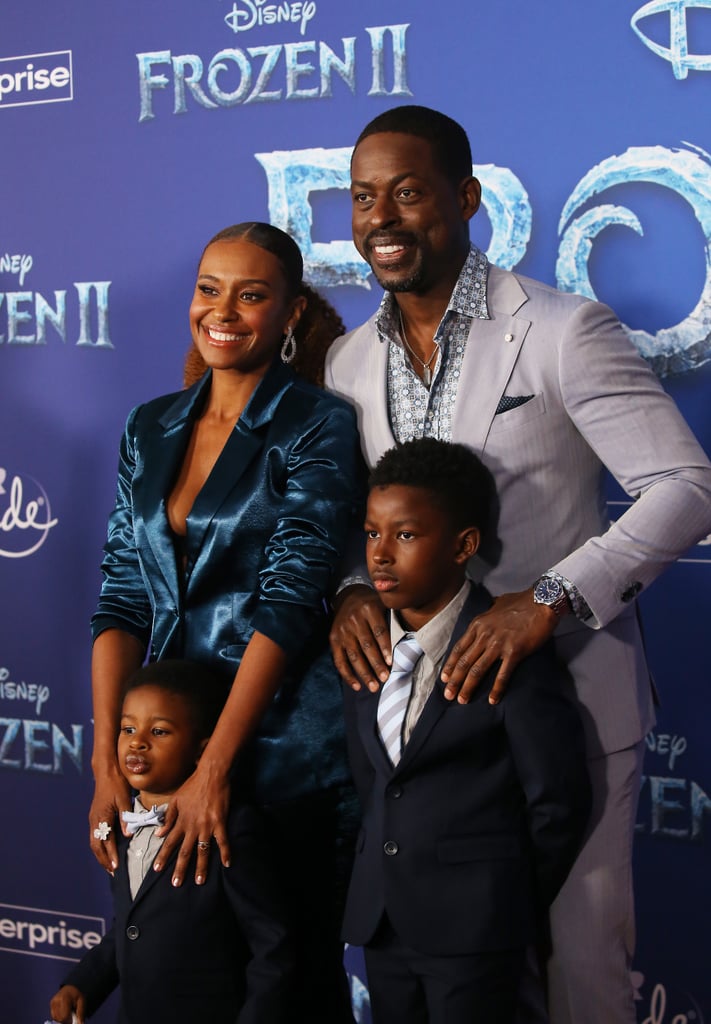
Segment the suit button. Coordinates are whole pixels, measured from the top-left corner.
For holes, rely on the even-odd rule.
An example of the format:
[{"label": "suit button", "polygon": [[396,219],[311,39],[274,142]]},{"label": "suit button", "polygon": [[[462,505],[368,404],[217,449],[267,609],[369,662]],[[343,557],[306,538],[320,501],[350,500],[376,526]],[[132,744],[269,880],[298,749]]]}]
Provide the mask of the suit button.
[{"label": "suit button", "polygon": [[393,785],[387,789],[387,796],[393,799],[398,799],[403,795],[403,790],[401,786],[397,785]]},{"label": "suit button", "polygon": [[621,602],[628,603],[633,600],[642,589],[642,585],[639,581],[635,581],[630,583],[626,590],[621,595]]},{"label": "suit button", "polygon": [[126,932],[127,938],[131,940],[135,940],[139,937],[140,933],[140,929],[135,925],[127,926]]},{"label": "suit button", "polygon": [[391,856],[395,856],[398,852],[399,848],[397,843],[393,841],[389,841],[385,843],[383,848],[386,855]]}]

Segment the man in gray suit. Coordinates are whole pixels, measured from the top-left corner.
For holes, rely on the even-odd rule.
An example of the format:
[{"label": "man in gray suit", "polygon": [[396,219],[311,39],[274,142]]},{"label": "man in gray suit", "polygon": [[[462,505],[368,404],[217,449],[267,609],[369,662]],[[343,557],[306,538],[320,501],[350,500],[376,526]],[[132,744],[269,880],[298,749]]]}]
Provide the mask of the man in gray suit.
[{"label": "man in gray suit", "polygon": [[[356,144],[351,165],[354,242],[386,292],[379,310],[368,322],[335,343],[327,358],[326,386],[350,400],[357,410],[364,454],[370,467],[394,443],[425,435],[467,443],[478,452],[495,476],[500,503],[499,548],[470,570],[496,595],[493,609],[475,618],[442,667],[447,697],[466,702],[490,665],[501,661],[489,701],[504,700],[507,681],[516,663],[554,634],[558,655],[567,668],[584,723],[595,802],[587,841],[550,914],[552,951],[547,963],[548,1013],[551,1024],[633,1024],[635,1016],[629,970],[634,944],[631,852],[645,735],[654,722],[652,692],[636,615],[636,595],[711,528],[711,466],[675,407],[607,307],[496,268],[469,241],[468,224],[481,200],[466,133],[455,121],[424,107],[408,106],[385,112],[365,127]],[[341,592],[331,645],[341,674],[352,686],[375,688],[389,676],[389,638],[379,600],[355,575]],[[615,524],[609,523],[601,485],[606,466],[635,501]],[[521,1019],[542,1020],[531,1007]]]}]

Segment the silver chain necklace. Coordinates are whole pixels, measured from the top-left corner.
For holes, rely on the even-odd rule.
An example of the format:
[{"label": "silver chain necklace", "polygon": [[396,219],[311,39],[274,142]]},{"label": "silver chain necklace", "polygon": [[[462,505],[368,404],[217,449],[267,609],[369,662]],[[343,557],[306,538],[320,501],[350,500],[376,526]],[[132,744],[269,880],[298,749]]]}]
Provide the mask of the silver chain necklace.
[{"label": "silver chain necklace", "polygon": [[425,387],[429,390],[432,380],[432,375],[431,364],[440,351],[440,346],[438,342],[433,339],[435,348],[427,361],[422,360],[413,350],[408,341],[405,331],[401,309],[399,311],[399,319],[400,331],[403,342],[407,350],[422,366],[422,381]]}]

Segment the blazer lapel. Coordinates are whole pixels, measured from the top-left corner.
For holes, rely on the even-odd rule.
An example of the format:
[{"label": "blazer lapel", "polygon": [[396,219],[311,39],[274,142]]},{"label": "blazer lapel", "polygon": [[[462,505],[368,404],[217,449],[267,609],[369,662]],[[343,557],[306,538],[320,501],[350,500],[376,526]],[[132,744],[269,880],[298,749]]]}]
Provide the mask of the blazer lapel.
[{"label": "blazer lapel", "polygon": [[[153,870],[153,864],[150,865],[132,902],[134,906],[138,904],[164,876],[172,877],[172,868],[176,861],[178,851],[175,850],[159,872]],[[126,886],[129,891],[128,899],[131,900],[127,868],[126,870]],[[194,884],[191,877],[189,883]]]},{"label": "blazer lapel", "polygon": [[378,773],[388,775],[392,774],[394,767],[381,741],[377,724],[377,711],[381,689],[375,695],[365,690],[357,700],[357,712],[360,737],[368,757]]},{"label": "blazer lapel", "polygon": [[209,372],[189,389],[181,393],[167,410],[155,423],[144,439],[143,450],[143,462],[151,471],[143,474],[134,491],[134,509],[137,516],[143,523],[147,540],[157,566],[164,579],[176,608],[180,603],[179,587],[174,545],[165,510],[166,498],[173,484],[188,445],[195,420],[202,409],[209,390],[211,376]]},{"label": "blazer lapel", "polygon": [[[119,864],[114,881],[116,905],[125,907],[129,913],[133,907],[160,879],[163,874],[170,870],[169,865],[164,866],[161,872],[154,871],[151,863],[134,898],[131,894],[128,866],[128,860],[130,856],[130,847],[131,837],[125,837],[122,832],[118,839],[119,847]],[[169,860],[171,865],[177,858],[176,850]]]},{"label": "blazer lapel", "polygon": [[443,687],[440,681],[436,681],[432,692],[427,700],[420,716],[416,723],[409,740],[405,746],[401,759],[394,771],[406,770],[416,758],[433,729],[450,704],[444,697]]},{"label": "blazer lapel", "polygon": [[[377,725],[377,711],[380,689],[376,695],[364,690],[356,701],[359,733],[368,757],[378,773],[388,776],[398,774],[412,763],[440,718],[452,704],[444,698],[444,688],[438,679],[415,726],[398,765],[394,767],[381,742]],[[490,597],[483,587],[473,584],[471,590],[454,627],[447,654],[463,634],[472,619],[490,607]]]},{"label": "blazer lapel", "polygon": [[270,422],[283,395],[291,386],[294,373],[280,362],[274,362],[255,390],[229,437],[202,489],[197,496],[187,519],[187,553],[195,562],[211,522],[227,498],[239,484],[240,480],[256,455],[261,451],[264,443],[264,428]]},{"label": "blazer lapel", "polygon": [[374,466],[383,452],[395,446],[396,442],[392,432],[388,410],[387,381],[388,345],[380,340],[372,318],[367,327],[371,333],[371,343],[364,348],[364,363],[353,367],[353,372],[362,382],[362,400],[357,403],[360,435],[365,459],[368,466]]},{"label": "blazer lapel", "polygon": [[[443,685],[438,678],[406,745],[401,760],[395,770],[395,773],[408,768],[421,750],[427,739],[443,714],[452,707],[452,703],[445,698]],[[491,606],[487,591],[473,583],[471,590],[456,622],[446,654],[446,657],[460,638],[473,618]]]},{"label": "blazer lapel", "polygon": [[[515,314],[528,299],[516,276],[491,266],[489,272],[488,301],[490,320],[473,320],[465,352],[453,420],[453,436],[465,438],[470,446],[480,453],[484,450],[498,404],[505,390],[531,322]],[[466,392],[470,388],[474,398]]]}]

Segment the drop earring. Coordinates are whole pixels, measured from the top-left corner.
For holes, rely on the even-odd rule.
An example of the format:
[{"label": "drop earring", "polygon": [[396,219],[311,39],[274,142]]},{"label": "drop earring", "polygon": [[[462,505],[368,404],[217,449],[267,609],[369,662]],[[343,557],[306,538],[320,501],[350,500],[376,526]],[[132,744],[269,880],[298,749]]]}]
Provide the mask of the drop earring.
[{"label": "drop earring", "polygon": [[287,328],[281,350],[281,359],[286,364],[290,364],[295,358],[297,348],[292,326],[290,324]]}]

